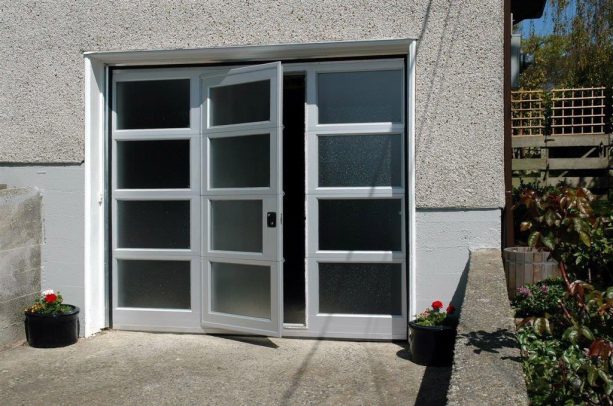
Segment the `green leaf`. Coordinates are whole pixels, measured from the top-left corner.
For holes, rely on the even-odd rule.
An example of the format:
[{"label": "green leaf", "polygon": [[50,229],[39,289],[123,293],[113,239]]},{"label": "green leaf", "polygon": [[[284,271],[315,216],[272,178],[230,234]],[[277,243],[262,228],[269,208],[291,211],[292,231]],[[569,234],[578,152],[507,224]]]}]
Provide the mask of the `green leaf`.
[{"label": "green leaf", "polygon": [[613,287],[608,287],[610,288],[607,288],[605,296],[608,299],[613,299]]},{"label": "green leaf", "polygon": [[543,335],[546,333],[550,335],[551,335],[551,330],[549,322],[547,318],[543,317],[538,317],[534,322],[534,329],[539,335]]},{"label": "green leaf", "polygon": [[569,327],[563,334],[562,339],[563,337],[563,340],[569,341],[573,343],[576,343],[579,335],[579,331],[578,328],[573,326],[574,327]]},{"label": "green leaf", "polygon": [[553,211],[554,210],[549,210],[545,213],[544,217],[545,223],[550,227],[554,224],[556,217]]},{"label": "green leaf", "polygon": [[611,396],[611,395],[613,392],[613,381],[610,380],[605,382],[604,391],[607,396]]},{"label": "green leaf", "polygon": [[528,243],[529,247],[534,248],[538,243],[541,237],[541,233],[538,231],[533,231],[528,238]]},{"label": "green leaf", "polygon": [[594,339],[594,336],[591,330],[586,326],[582,326],[581,329],[581,334],[586,338],[591,341],[595,340]]},{"label": "green leaf", "polygon": [[596,381],[598,374],[597,369],[594,367],[590,365],[587,369],[587,380],[590,386],[596,386]]},{"label": "green leaf", "polygon": [[598,374],[600,377],[605,383],[605,385],[604,390],[606,395],[609,396],[613,393],[613,382],[605,371],[601,370],[598,370]]},{"label": "green leaf", "polygon": [[555,237],[552,232],[548,232],[547,235],[542,238],[542,241],[543,245],[551,250],[554,250],[555,248]]},{"label": "green leaf", "polygon": [[585,231],[580,231],[579,234],[581,240],[585,245],[589,247],[591,244],[591,239],[588,233],[584,232]]}]

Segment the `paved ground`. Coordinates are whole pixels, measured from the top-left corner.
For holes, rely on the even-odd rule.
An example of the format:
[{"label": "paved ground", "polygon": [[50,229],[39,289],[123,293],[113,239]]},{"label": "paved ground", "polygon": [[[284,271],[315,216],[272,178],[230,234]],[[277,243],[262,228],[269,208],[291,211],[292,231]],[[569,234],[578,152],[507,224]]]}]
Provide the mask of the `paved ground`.
[{"label": "paved ground", "polygon": [[35,349],[24,345],[0,353],[0,401],[3,405],[102,404],[228,404],[233,405],[278,404],[380,405],[444,404],[449,368],[423,368],[407,360],[407,351],[401,344],[388,342],[383,343],[192,335],[108,331],[91,338],[81,340],[75,345],[58,349]]}]

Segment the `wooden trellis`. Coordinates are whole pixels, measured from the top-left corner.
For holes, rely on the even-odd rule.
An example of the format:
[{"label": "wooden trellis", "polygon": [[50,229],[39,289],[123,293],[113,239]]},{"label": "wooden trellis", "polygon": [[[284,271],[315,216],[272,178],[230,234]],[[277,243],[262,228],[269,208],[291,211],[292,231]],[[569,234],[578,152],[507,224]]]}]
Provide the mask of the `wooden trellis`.
[{"label": "wooden trellis", "polygon": [[605,87],[599,87],[597,88],[558,89],[552,90],[551,131],[552,135],[597,134],[604,134],[605,130]]},{"label": "wooden trellis", "polygon": [[514,178],[513,183],[518,185],[520,176],[526,182],[536,181],[548,185],[556,185],[561,182],[572,185],[589,187],[597,194],[613,196],[613,135],[610,130],[612,108],[604,87],[595,88],[555,89],[550,92],[518,90],[512,93],[513,163]]},{"label": "wooden trellis", "polygon": [[544,92],[539,90],[531,91],[521,90],[512,92],[512,133],[514,136],[519,135],[531,135],[540,136],[544,135],[545,112],[543,101]]}]

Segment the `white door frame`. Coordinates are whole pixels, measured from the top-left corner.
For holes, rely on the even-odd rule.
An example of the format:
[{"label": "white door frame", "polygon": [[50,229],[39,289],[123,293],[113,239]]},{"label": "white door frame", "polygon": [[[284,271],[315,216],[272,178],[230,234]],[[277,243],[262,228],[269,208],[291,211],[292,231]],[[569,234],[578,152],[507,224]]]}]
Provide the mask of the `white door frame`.
[{"label": "white door frame", "polygon": [[[370,123],[318,124],[317,75],[321,73],[340,72],[369,72],[387,70],[405,70],[405,62],[399,58],[384,59],[331,61],[297,63],[286,63],[284,72],[300,72],[306,75],[306,110],[305,114],[306,150],[306,216],[307,220],[306,265],[307,292],[306,297],[306,326],[286,326],[283,332],[283,336],[377,339],[405,339],[407,335],[407,297],[410,289],[402,289],[401,315],[326,314],[319,311],[319,263],[356,263],[401,264],[401,283],[403,287],[407,285],[407,245],[405,191],[408,182],[406,178],[407,154],[404,134],[408,116],[404,97],[400,102],[402,107],[400,123]],[[369,198],[401,200],[401,251],[324,251],[318,249],[318,230],[319,218],[318,201],[328,199],[371,199]],[[401,155],[401,172],[400,186],[326,187],[318,187],[318,137],[334,135],[374,136],[381,135],[400,135],[403,151]],[[404,85],[403,97],[408,91]],[[406,74],[403,78],[403,85],[407,81]]]},{"label": "white door frame", "polygon": [[346,58],[371,56],[397,55],[407,57],[405,123],[407,128],[406,161],[407,226],[406,237],[409,314],[415,314],[415,276],[416,272],[415,253],[415,63],[416,39],[393,39],[385,40],[334,42],[241,47],[117,52],[84,52],[85,86],[85,200],[84,283],[85,305],[83,310],[85,335],[89,337],[109,325],[108,316],[107,258],[106,243],[108,239],[106,223],[107,187],[106,171],[107,119],[108,104],[106,96],[109,92],[108,71],[110,66],[138,66],[176,64],[201,64],[225,62],[240,62],[247,64],[252,62],[277,60],[286,61],[319,58]]},{"label": "white door frame", "polygon": [[[169,69],[129,70],[118,70],[114,72],[112,105],[116,105],[117,83],[156,80],[186,79],[190,81],[190,127],[184,128],[136,130],[117,129],[116,109],[111,109],[111,126],[110,130],[112,157],[111,185],[113,198],[111,202],[112,224],[117,224],[118,206],[119,202],[139,201],[188,201],[190,206],[190,224],[200,224],[200,151],[199,80],[198,72],[188,68],[171,68]],[[200,240],[199,227],[192,226],[190,232],[190,247],[183,249],[140,249],[119,247],[117,237],[118,233],[117,226],[112,229],[111,247],[113,256],[112,271],[112,292],[113,326],[122,329],[135,329],[191,331],[186,325],[197,325],[199,320],[200,296],[198,290],[200,278]],[[190,187],[182,189],[119,189],[117,179],[117,144],[121,142],[156,141],[183,140],[190,143]],[[190,261],[190,310],[135,308],[120,307],[118,301],[118,262],[127,260],[145,260]]]},{"label": "white door frame", "polygon": [[[202,153],[203,161],[201,165],[203,176],[201,182],[202,208],[202,216],[204,220],[202,224],[202,295],[205,300],[202,304],[202,327],[207,330],[216,329],[273,336],[281,336],[283,315],[283,279],[282,243],[283,231],[282,224],[278,220],[275,227],[267,227],[266,213],[274,213],[277,218],[282,218],[282,124],[283,68],[280,62],[232,67],[217,74],[204,73],[201,77],[202,109]],[[217,139],[242,137],[257,134],[267,134],[269,141],[269,184],[265,187],[216,188],[212,185],[211,161],[211,142]],[[270,318],[259,318],[213,311],[212,294],[213,263],[227,263],[267,267],[270,277]],[[262,252],[243,252],[215,250],[212,241],[212,205],[214,201],[238,201],[253,200],[260,201],[262,205]],[[270,98],[269,119],[265,121],[215,126],[211,122],[211,101],[208,90],[216,87],[257,82],[267,80],[270,85]]]}]

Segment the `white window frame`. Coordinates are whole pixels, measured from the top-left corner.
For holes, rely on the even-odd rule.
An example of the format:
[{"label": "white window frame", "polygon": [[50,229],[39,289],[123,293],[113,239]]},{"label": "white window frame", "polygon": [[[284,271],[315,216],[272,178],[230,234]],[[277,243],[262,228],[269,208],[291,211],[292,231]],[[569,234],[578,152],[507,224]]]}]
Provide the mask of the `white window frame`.
[{"label": "white window frame", "polygon": [[84,52],[85,142],[85,200],[84,283],[85,303],[83,311],[85,335],[89,336],[109,326],[108,316],[109,312],[107,277],[107,254],[108,228],[106,223],[107,187],[107,168],[106,151],[108,127],[108,110],[107,96],[109,92],[109,68],[155,65],[206,64],[223,62],[248,64],[259,61],[283,61],[334,58],[372,57],[390,55],[406,56],[407,66],[405,73],[406,87],[405,126],[408,133],[405,153],[408,178],[404,181],[408,198],[407,207],[408,226],[406,232],[407,267],[409,304],[408,313],[415,314],[415,278],[416,274],[415,251],[415,67],[416,39],[391,39],[384,40],[332,42],[217,48],[115,52]]}]

